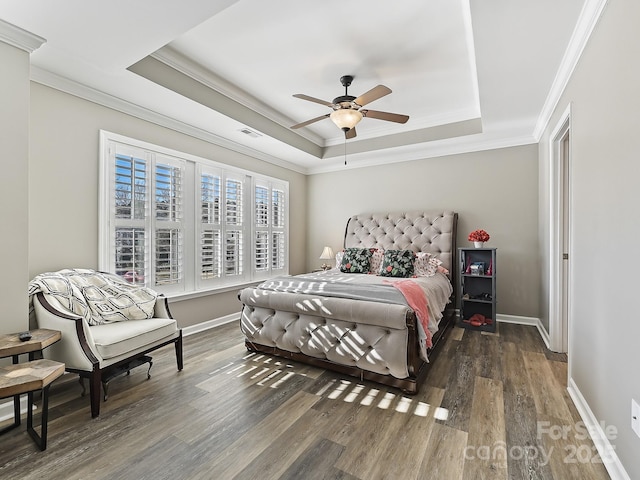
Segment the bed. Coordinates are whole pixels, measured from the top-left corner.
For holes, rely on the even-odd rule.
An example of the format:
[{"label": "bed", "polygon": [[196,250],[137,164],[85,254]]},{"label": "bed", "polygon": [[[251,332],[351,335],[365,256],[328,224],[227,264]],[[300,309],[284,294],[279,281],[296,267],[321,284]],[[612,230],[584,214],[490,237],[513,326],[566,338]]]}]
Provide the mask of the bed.
[{"label": "bed", "polygon": [[336,255],[336,266],[328,270],[301,275],[276,277],[240,291],[238,297],[242,304],[240,324],[248,351],[266,353],[317,366],[397,388],[408,394],[416,394],[448,331],[454,322],[456,229],[457,214],[450,211],[418,211],[414,212],[360,214],[349,218],[346,227],[343,251]]}]

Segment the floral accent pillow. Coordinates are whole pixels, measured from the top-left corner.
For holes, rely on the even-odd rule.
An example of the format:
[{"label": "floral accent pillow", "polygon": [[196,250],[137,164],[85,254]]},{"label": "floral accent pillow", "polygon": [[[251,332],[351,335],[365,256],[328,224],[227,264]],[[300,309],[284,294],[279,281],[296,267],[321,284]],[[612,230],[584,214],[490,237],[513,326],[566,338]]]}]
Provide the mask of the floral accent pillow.
[{"label": "floral accent pillow", "polygon": [[340,266],[340,270],[345,273],[356,273],[365,274],[369,273],[372,251],[367,248],[346,248]]},{"label": "floral accent pillow", "polygon": [[375,249],[372,253],[371,261],[370,266],[370,273],[375,275],[379,275],[381,270],[382,265],[384,256],[384,251],[382,250]]},{"label": "floral accent pillow", "polygon": [[416,276],[432,276],[439,271],[439,268],[442,263],[443,262],[436,258],[431,254],[426,252],[418,252],[416,258],[414,265],[414,272]]},{"label": "floral accent pillow", "polygon": [[440,270],[442,262],[442,261],[432,256],[429,260],[428,265],[427,272],[427,276],[432,276],[436,274]]},{"label": "floral accent pillow", "polygon": [[380,276],[401,277],[409,277],[413,275],[414,269],[414,263],[415,253],[410,250],[385,250]]}]

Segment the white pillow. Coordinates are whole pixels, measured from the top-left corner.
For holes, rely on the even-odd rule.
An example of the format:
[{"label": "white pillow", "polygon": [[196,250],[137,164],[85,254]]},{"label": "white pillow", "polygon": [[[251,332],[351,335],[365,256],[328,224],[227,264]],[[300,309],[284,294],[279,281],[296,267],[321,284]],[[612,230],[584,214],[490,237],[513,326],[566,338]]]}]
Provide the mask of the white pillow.
[{"label": "white pillow", "polygon": [[414,262],[414,275],[419,276],[434,276],[438,271],[442,261],[432,256],[432,254],[425,252],[419,252],[416,254],[416,258]]},{"label": "white pillow", "polygon": [[370,273],[375,275],[379,275],[381,270],[384,257],[384,251],[377,249],[372,253],[370,264]]}]

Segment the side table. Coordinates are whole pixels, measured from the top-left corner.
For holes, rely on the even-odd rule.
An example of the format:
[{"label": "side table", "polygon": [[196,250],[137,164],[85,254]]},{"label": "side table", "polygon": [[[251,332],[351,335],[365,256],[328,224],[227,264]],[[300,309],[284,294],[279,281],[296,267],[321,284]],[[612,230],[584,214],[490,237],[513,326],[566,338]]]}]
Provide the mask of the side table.
[{"label": "side table", "polygon": [[[27,393],[28,400],[27,417],[27,431],[41,451],[46,450],[47,440],[48,408],[48,397],[50,384],[64,373],[66,364],[45,359],[41,359],[23,363],[0,367],[0,398],[14,397],[14,407],[17,399],[18,406],[17,415],[14,419],[14,424],[4,429],[2,433],[10,430],[20,425],[19,404],[19,398],[21,394]],[[33,402],[33,393],[38,390],[42,391],[41,431],[39,436],[33,427],[33,412],[31,406]]]},{"label": "side table", "polygon": [[0,358],[12,357],[14,365],[18,363],[18,356],[22,354],[29,354],[29,361],[35,360],[35,353],[40,352],[45,348],[61,339],[61,332],[56,330],[44,329],[36,329],[30,331],[32,338],[26,341],[19,341],[19,333],[6,334],[0,335]]},{"label": "side table", "polygon": [[[21,425],[20,404],[20,395],[28,392],[28,403],[27,430],[42,450],[46,449],[46,440],[48,409],[48,388],[51,382],[64,373],[64,363],[41,360],[55,365],[55,369],[51,364],[48,369],[42,370],[42,364],[28,365],[36,363],[36,353],[42,353],[43,349],[60,340],[61,332],[56,330],[44,329],[36,329],[30,331],[32,338],[26,341],[20,341],[18,333],[0,335],[0,358],[12,357],[13,367],[18,367],[18,375],[14,380],[11,376],[16,374],[7,367],[0,369],[0,398],[6,398],[13,395],[14,403],[14,423],[0,431],[0,435]],[[42,426],[40,438],[32,428],[32,414],[33,392],[41,389],[43,403],[42,412]],[[33,371],[37,372],[35,378],[25,374],[26,370],[19,370],[23,368],[31,368],[38,367]],[[19,358],[20,354],[28,354],[29,362],[19,365]],[[52,368],[55,373],[48,371]]]}]

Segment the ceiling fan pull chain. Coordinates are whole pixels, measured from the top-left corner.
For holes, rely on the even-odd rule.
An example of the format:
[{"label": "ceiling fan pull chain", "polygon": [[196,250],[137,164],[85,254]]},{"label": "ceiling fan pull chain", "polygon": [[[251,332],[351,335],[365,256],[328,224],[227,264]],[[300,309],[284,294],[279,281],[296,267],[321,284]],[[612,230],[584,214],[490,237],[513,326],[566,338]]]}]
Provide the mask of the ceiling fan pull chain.
[{"label": "ceiling fan pull chain", "polygon": [[346,152],[347,146],[346,148],[347,141],[346,143],[346,138],[345,136],[344,143],[344,163],[345,167],[347,164],[347,156]]}]

